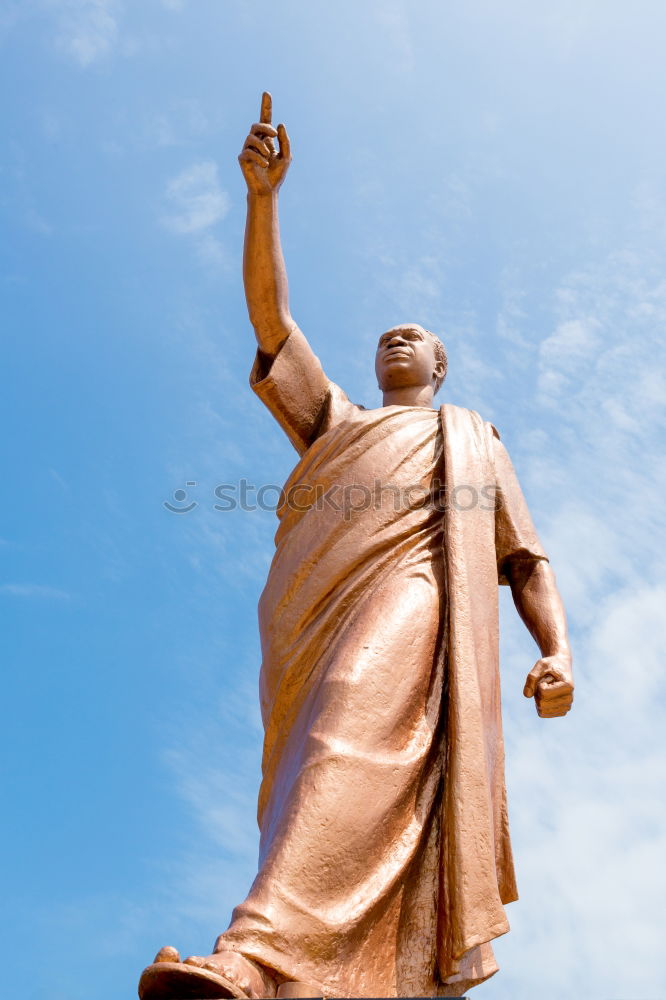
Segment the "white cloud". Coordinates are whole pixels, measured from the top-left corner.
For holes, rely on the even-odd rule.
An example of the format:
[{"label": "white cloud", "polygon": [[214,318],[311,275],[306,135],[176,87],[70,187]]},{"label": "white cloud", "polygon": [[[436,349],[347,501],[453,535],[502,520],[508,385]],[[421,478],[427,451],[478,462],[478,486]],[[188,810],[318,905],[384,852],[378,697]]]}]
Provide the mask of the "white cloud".
[{"label": "white cloud", "polygon": [[225,247],[211,232],[212,228],[225,217],[230,207],[229,195],[220,187],[217,165],[213,161],[204,160],[193,164],[169,180],[166,186],[165,200],[168,207],[162,218],[162,224],[173,233],[191,238],[199,260],[205,268],[216,274],[231,269],[231,262]]},{"label": "white cloud", "polygon": [[212,161],[206,160],[191,165],[169,181],[166,190],[166,199],[170,209],[163,219],[165,225],[175,233],[184,234],[195,234],[203,232],[218,223],[228,212],[231,203],[227,194],[220,186],[217,165]]},{"label": "white cloud", "polygon": [[[661,723],[664,711],[658,697],[666,632],[666,586],[643,586],[599,601],[595,622],[577,642],[578,690],[573,713],[565,720],[539,721],[525,701],[505,689],[510,804],[521,899],[509,912],[514,934],[498,943],[503,990],[509,996],[527,999],[534,994],[534,982],[543,982],[542,997],[567,994],[574,982],[595,983],[590,995],[655,998],[663,996],[663,971],[656,961],[663,933],[663,899],[666,892],[666,870],[659,860],[666,852],[666,805],[662,792],[666,779]],[[516,645],[505,659],[505,674],[522,676],[523,655],[518,666],[519,626],[513,622],[509,628]]]},{"label": "white cloud", "polygon": [[548,432],[519,437],[527,456],[517,463],[521,477],[529,483],[533,514],[551,555],[571,622],[577,690],[573,713],[565,720],[539,721],[514,690],[530,666],[527,640],[513,614],[504,625],[504,665],[510,809],[521,900],[509,913],[514,932],[496,946],[502,970],[499,995],[528,999],[539,981],[544,999],[580,988],[594,996],[659,998],[666,990],[659,954],[664,934],[666,828],[663,673],[661,666],[666,639],[666,579],[658,540],[664,533],[663,425],[666,402],[663,380],[666,303],[658,237],[653,246],[611,254],[566,277],[555,295],[556,322],[538,348],[539,383],[537,421]]},{"label": "white cloud", "polygon": [[[663,491],[666,486],[660,429],[666,416],[666,396],[662,374],[666,362],[663,330],[666,323],[666,288],[650,256],[623,253],[569,277],[562,285],[557,297],[563,320],[540,347],[540,403],[556,416],[550,423],[549,449],[535,446],[528,475],[546,511],[551,544],[565,552],[572,568],[571,584],[575,607],[593,615],[601,579],[605,587],[622,582],[660,579],[663,573],[654,540],[663,529]],[[546,485],[555,474],[558,488]]]},{"label": "white cloud", "polygon": [[544,394],[556,396],[566,390],[570,377],[580,372],[581,368],[593,363],[597,355],[600,341],[599,334],[599,323],[594,319],[585,318],[570,320],[559,325],[554,333],[542,342],[540,350],[541,371],[538,384]]},{"label": "white cloud", "polygon": [[[226,683],[224,701],[215,703],[216,712],[210,713],[210,701],[201,700],[198,708],[191,702],[181,702],[171,747],[164,756],[175,783],[175,788],[197,822],[198,834],[191,846],[178,858],[171,888],[174,897],[170,904],[176,917],[203,921],[211,935],[222,930],[221,922],[229,918],[231,908],[246,896],[257,867],[258,833],[255,816],[262,734],[255,683],[243,681],[235,684]],[[249,664],[240,674],[256,674],[256,663]],[[229,913],[220,912],[220,901],[229,905]]]},{"label": "white cloud", "polygon": [[223,244],[209,233],[204,233],[197,242],[197,249],[199,257],[203,264],[210,268],[213,272],[218,272],[222,270],[231,271],[235,263],[231,258]]},{"label": "white cloud", "polygon": [[118,0],[48,0],[48,6],[55,10],[57,20],[56,45],[84,69],[110,53],[118,41],[119,30],[118,23]]}]

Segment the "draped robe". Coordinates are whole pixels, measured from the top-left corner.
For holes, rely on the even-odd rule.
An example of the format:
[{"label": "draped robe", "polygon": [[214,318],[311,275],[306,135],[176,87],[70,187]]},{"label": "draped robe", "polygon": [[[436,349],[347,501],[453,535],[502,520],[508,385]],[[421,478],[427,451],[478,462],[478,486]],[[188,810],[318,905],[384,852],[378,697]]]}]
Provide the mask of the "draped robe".
[{"label": "draped robe", "polygon": [[261,835],[258,876],[215,947],[235,949],[275,971],[279,979],[304,980],[331,997],[457,996],[497,971],[489,941],[509,930],[502,905],[517,898],[506,811],[498,661],[498,581],[506,584],[511,561],[545,559],[510,462],[495,430],[474,412],[449,405],[440,408],[389,406],[369,411],[355,405],[325,375],[301,333],[294,330],[269,367],[258,354],[250,384],[284,428],[301,457],[284,489],[275,554],[259,607],[263,659],[259,686],[265,734],[258,816]]}]

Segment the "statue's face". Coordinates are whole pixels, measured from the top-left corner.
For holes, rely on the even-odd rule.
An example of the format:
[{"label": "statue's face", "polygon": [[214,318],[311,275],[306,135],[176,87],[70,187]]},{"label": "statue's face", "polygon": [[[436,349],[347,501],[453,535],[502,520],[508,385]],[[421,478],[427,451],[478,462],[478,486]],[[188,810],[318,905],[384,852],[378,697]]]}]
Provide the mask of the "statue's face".
[{"label": "statue's face", "polygon": [[379,386],[382,391],[401,388],[432,386],[437,375],[441,373],[442,366],[435,356],[433,339],[423,328],[415,324],[406,324],[392,328],[380,337],[376,353],[375,368]]}]

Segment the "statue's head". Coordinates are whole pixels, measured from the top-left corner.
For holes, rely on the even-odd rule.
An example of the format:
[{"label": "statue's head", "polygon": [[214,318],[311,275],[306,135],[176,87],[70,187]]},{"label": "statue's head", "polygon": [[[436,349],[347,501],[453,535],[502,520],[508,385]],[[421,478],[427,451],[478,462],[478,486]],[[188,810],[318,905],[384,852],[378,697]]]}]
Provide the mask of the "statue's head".
[{"label": "statue's head", "polygon": [[446,351],[442,342],[434,334],[417,324],[401,324],[390,329],[379,338],[376,355],[375,366],[379,387],[384,392],[395,389],[413,387],[432,386],[434,395],[439,389],[446,376],[448,363]]}]

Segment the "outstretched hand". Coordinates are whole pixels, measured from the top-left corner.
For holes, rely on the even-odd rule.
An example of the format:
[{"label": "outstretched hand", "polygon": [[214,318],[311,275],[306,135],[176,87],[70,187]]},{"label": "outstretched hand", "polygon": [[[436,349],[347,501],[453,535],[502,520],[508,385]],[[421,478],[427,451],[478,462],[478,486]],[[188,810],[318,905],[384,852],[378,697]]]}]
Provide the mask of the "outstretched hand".
[{"label": "outstretched hand", "polygon": [[571,669],[571,658],[567,655],[561,654],[540,659],[527,676],[523,694],[527,697],[534,697],[538,716],[545,718],[564,716],[572,708],[574,687]]},{"label": "outstretched hand", "polygon": [[[262,96],[260,119],[258,123],[253,124],[238,159],[249,190],[253,194],[268,194],[278,190],[284,179],[291,161],[290,144],[284,124],[279,124],[276,129],[272,124],[272,99],[270,93],[264,92]],[[277,139],[279,148],[276,150],[274,139]]]}]

